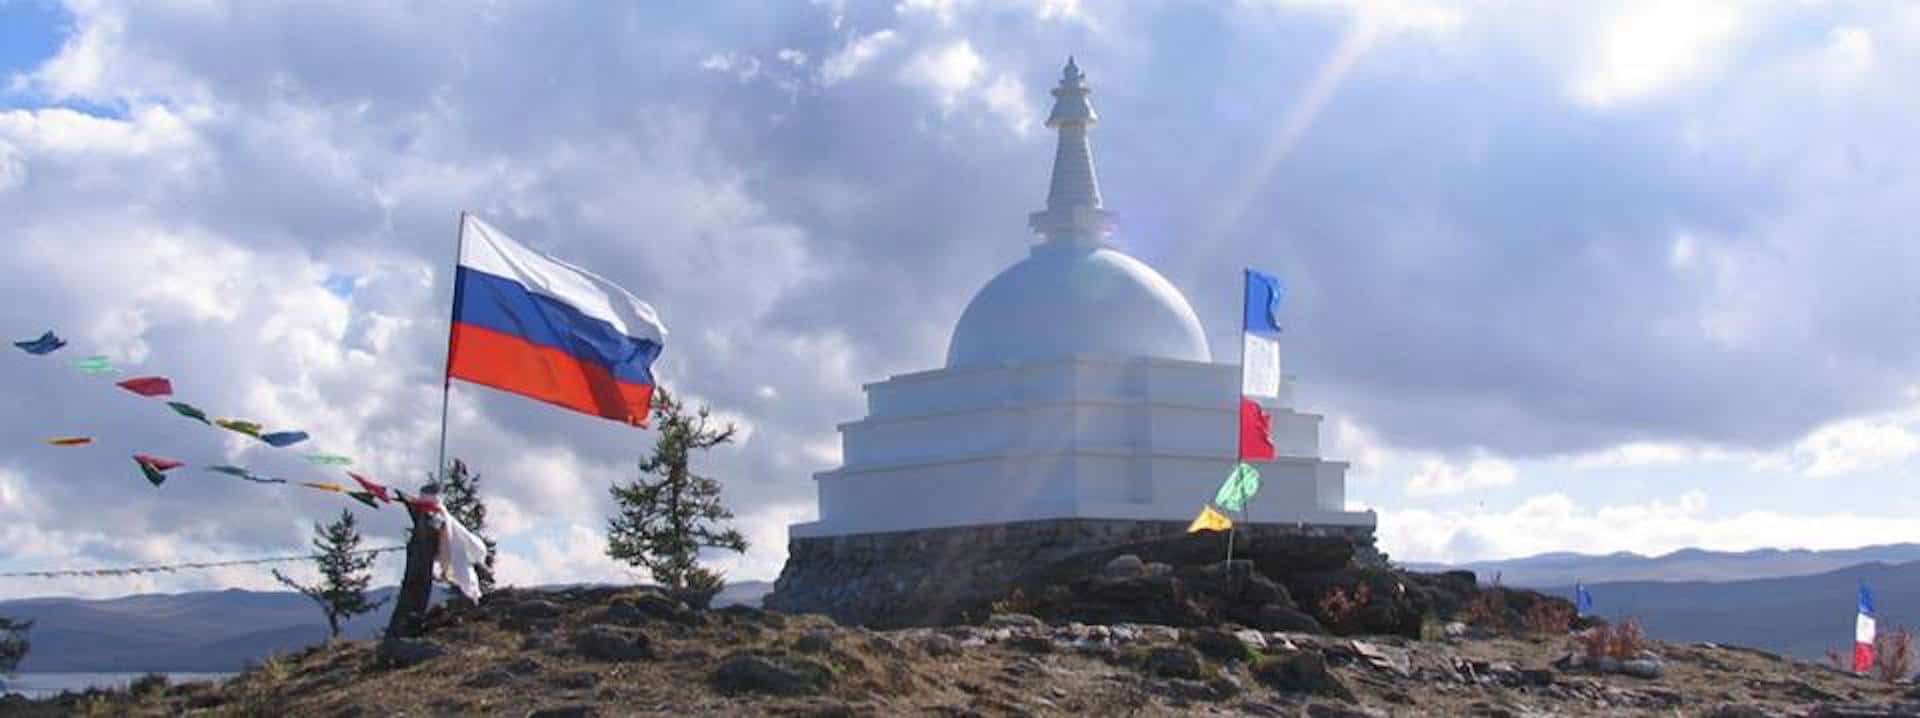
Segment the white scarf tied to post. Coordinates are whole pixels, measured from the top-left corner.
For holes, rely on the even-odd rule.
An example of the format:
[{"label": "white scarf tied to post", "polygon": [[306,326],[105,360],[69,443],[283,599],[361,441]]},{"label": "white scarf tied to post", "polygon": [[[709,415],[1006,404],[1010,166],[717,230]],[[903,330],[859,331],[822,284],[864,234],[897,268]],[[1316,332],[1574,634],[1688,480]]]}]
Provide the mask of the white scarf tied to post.
[{"label": "white scarf tied to post", "polygon": [[487,551],[485,543],[441,507],[435,518],[440,533],[439,550],[436,560],[440,578],[455,585],[468,598],[476,601],[483,595],[475,567],[485,562]]}]

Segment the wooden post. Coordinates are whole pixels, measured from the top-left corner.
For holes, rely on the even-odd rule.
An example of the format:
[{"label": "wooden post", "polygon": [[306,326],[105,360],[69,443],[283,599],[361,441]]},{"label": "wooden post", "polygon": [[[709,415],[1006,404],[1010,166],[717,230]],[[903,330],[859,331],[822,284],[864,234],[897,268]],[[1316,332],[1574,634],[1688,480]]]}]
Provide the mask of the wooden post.
[{"label": "wooden post", "polygon": [[409,638],[419,636],[423,630],[424,619],[431,600],[432,578],[432,567],[439,551],[439,533],[433,522],[432,514],[420,510],[402,493],[400,503],[406,508],[413,523],[405,554],[406,558],[403,577],[385,635],[388,638]]}]

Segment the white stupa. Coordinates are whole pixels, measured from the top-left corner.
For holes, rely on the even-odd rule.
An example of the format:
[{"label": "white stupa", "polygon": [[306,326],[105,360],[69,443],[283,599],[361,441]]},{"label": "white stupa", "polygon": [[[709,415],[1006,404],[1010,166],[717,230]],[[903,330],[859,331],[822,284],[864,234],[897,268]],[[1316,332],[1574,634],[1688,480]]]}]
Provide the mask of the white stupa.
[{"label": "white stupa", "polygon": [[[1028,218],[1038,239],[1029,256],[994,277],[969,303],[954,331],[945,368],[902,375],[866,386],[868,417],[841,426],[844,466],[816,474],[820,519],[789,527],[793,540],[1062,519],[1188,522],[1210,498],[1236,461],[1240,366],[1213,361],[1201,322],[1179,289],[1149,266],[1111,247],[1112,215],[1104,209],[1086,133],[1096,121],[1084,75],[1069,59],[1047,125],[1060,133],[1046,207]],[[1320,416],[1292,409],[1293,376],[1285,376],[1278,396],[1260,399],[1271,415],[1278,460],[1258,465],[1264,487],[1248,508],[1251,522],[1373,529],[1375,515],[1345,510],[1345,463],[1320,458]],[[1214,290],[1240,296],[1240,275],[1230,267]],[[1238,313],[1221,323],[1238,330]]]}]

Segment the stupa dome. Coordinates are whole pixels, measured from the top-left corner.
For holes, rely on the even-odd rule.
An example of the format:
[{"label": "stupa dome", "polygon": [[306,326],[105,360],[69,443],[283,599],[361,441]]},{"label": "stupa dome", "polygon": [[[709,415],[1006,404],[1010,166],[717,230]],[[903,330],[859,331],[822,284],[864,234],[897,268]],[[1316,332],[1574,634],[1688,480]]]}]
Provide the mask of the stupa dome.
[{"label": "stupa dome", "polygon": [[1211,361],[1210,351],[1199,319],[1180,290],[1149,266],[1105,244],[1112,227],[1111,214],[1103,208],[1086,129],[1097,122],[1084,76],[1070,58],[1060,85],[1051,92],[1057,100],[1046,124],[1060,132],[1046,210],[1030,214],[1030,226],[1044,237],[1027,258],[998,274],[970,301],[956,328],[949,347],[947,367],[954,368],[1065,358],[1076,355]]}]

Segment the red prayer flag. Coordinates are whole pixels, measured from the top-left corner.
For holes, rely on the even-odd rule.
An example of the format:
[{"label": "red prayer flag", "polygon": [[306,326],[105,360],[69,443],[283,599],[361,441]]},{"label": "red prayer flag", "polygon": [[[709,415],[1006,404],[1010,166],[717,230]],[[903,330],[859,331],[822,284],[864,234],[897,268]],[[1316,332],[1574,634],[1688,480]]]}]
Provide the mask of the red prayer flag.
[{"label": "red prayer flag", "polygon": [[170,381],[166,377],[152,376],[128,379],[117,383],[118,386],[145,397],[171,396],[173,390]]},{"label": "red prayer flag", "polygon": [[182,462],[146,454],[135,454],[134,459],[142,465],[158,471],[166,471],[185,465]]},{"label": "red prayer flag", "polygon": [[1277,452],[1271,440],[1271,418],[1258,403],[1249,398],[1242,397],[1240,408],[1240,429],[1239,458],[1243,461],[1271,461],[1276,458]]},{"label": "red prayer flag", "polygon": [[348,476],[358,483],[366,492],[378,498],[382,501],[390,501],[394,500],[388,495],[388,488],[383,485],[373,482],[354,472],[347,472]]}]

